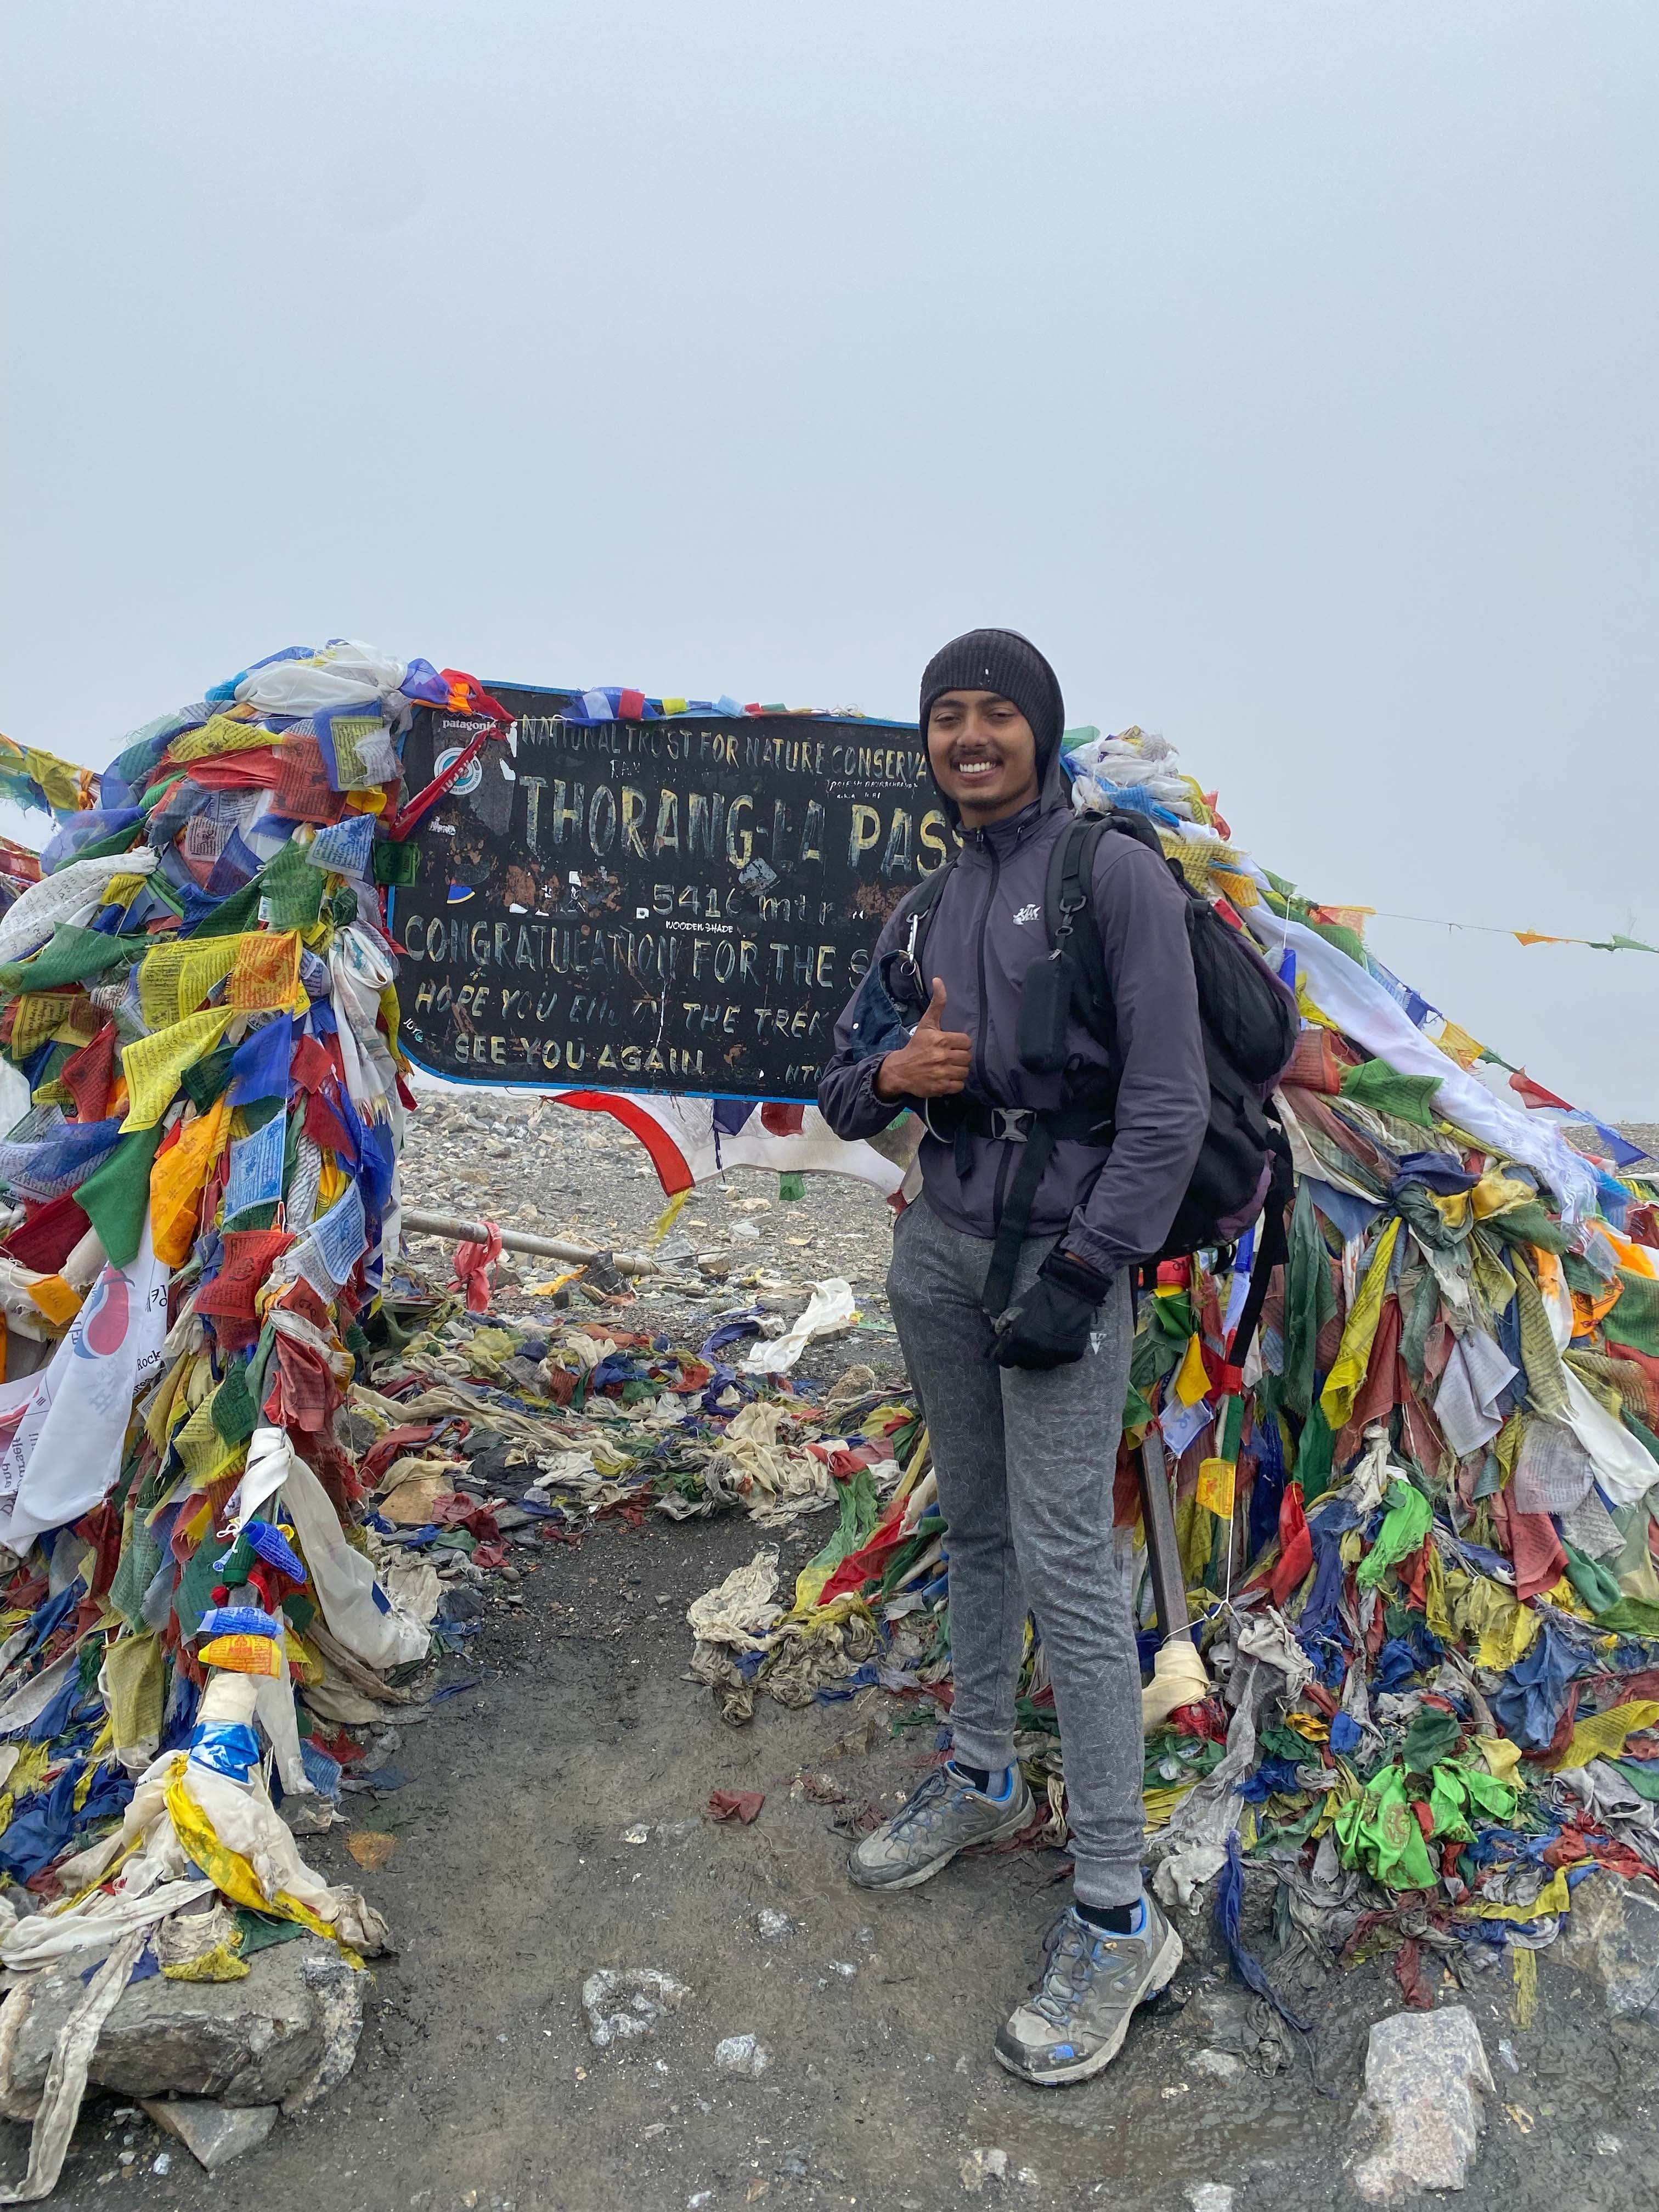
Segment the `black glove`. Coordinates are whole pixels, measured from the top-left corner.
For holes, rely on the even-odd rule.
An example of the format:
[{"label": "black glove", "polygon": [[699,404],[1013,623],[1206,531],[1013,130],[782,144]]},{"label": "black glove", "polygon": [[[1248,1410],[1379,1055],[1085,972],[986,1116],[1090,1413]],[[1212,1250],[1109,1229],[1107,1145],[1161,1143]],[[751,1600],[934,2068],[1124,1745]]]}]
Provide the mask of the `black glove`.
[{"label": "black glove", "polygon": [[1004,1367],[1044,1370],[1077,1361],[1087,1349],[1099,1304],[1109,1291],[1110,1279],[1056,1249],[1046,1260],[1030,1289],[994,1321],[997,1336],[990,1357]]}]

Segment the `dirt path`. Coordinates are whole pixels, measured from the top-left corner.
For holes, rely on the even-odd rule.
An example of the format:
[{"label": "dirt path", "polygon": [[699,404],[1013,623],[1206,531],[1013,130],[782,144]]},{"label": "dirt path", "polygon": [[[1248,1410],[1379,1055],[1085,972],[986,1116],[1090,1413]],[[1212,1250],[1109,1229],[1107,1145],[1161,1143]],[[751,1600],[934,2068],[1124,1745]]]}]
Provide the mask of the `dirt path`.
[{"label": "dirt path", "polygon": [[[166,2176],[150,2171],[161,2142],[145,2121],[114,2121],[107,2100],[85,2115],[55,2203],[347,2212],[409,2206],[433,2212],[854,2204],[927,2212],[969,2202],[959,2162],[976,2148],[1006,2153],[1008,2177],[981,2192],[1018,2207],[1182,2208],[1188,2183],[1231,2183],[1238,2209],[1352,2201],[1339,2172],[1369,2021],[1399,2005],[1384,1962],[1332,1980],[1313,2002],[1320,2095],[1302,2043],[1291,2071],[1218,2078],[1197,2063],[1220,1978],[1211,1961],[1191,1960],[1100,2081],[1068,2093],[1036,2092],[1001,2074],[988,2049],[1000,2014],[1018,1994],[1059,1899],[1057,1853],[964,1862],[923,1890],[878,1902],[849,1887],[836,1818],[911,1787],[932,1732],[891,1738],[888,1698],[788,1713],[765,1704],[748,1729],[726,1729],[705,1690],[685,1680],[684,1603],[752,1550],[752,1531],[732,1523],[600,1529],[526,1577],[521,1619],[490,1605],[478,1664],[447,1663],[446,1676],[479,1682],[404,1737],[397,1761],[410,1778],[394,1796],[353,1800],[353,1818],[398,1836],[390,1865],[362,1880],[399,1935],[400,1956],[377,1965],[357,2068],[333,2098],[214,2178],[174,2145]],[[1506,1970],[1468,1995],[1514,2116],[1497,2115],[1466,2208],[1646,2208],[1658,2145],[1650,2057],[1615,2045],[1550,1979],[1534,2027],[1520,2031]],[[691,1990],[652,2034],[596,2051],[578,1999],[583,1978],[599,1966],[661,1968]],[[764,1790],[767,1803],[752,1828],[715,1826],[702,1813],[714,1786]],[[716,2071],[718,2042],[753,2033],[770,2058],[758,2081]],[[803,1767],[848,1793],[845,1808],[790,1796]],[[310,1849],[331,1879],[353,1874],[340,1829]],[[788,1915],[792,1932],[768,1940],[757,1929],[762,1910]],[[1514,2046],[1519,2073],[1498,2060],[1500,2037]],[[836,1756],[848,1733],[872,1749]]]}]

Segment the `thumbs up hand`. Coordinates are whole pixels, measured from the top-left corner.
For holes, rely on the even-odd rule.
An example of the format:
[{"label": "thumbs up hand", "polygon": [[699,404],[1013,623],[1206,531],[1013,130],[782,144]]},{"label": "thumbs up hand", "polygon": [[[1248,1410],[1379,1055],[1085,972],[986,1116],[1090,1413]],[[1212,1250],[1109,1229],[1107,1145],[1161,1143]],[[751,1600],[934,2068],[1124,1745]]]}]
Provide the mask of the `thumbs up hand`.
[{"label": "thumbs up hand", "polygon": [[971,1067],[972,1045],[968,1035],[943,1029],[946,995],[942,978],[933,978],[930,1001],[905,1046],[883,1057],[873,1084],[878,1097],[889,1101],[907,1097],[925,1099],[958,1094],[965,1088]]}]

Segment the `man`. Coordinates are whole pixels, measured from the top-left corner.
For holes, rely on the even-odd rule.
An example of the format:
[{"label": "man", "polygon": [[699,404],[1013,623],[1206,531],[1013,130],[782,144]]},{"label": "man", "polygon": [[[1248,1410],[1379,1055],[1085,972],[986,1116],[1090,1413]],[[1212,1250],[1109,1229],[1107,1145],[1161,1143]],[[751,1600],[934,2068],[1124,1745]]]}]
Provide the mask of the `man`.
[{"label": "man", "polygon": [[[1112,994],[1109,1046],[1069,1014],[1063,1074],[1031,1073],[1015,1042],[1028,969],[1049,954],[1045,917],[1050,858],[1072,819],[1060,755],[1065,710],[1053,669],[1023,636],[991,629],[946,645],[923,673],[919,713],[929,770],[963,842],[929,918],[906,1028],[896,1025],[914,892],[884,928],[865,987],[843,1015],[817,1091],[822,1113],[843,1139],[870,1136],[908,1106],[929,1121],[921,1154],[924,1195],[896,1221],[888,1289],[901,1344],[928,1425],[948,1540],[954,1686],[952,1757],[851,1855],[851,1879],[873,1890],[908,1887],[932,1877],[963,1849],[1018,1833],[1032,1819],[1032,1797],[1013,1758],[1015,1697],[1028,1605],[1046,1652],[1062,1740],[1075,1867],[1073,1902],[1048,1937],[1042,1976],[996,2036],[995,2055],[1012,2072],[1043,2085],[1088,2078],[1116,2056],[1136,2006],[1166,1986],[1182,1957],[1181,1941],[1143,1887],[1139,1673],[1129,1604],[1130,1548],[1113,1526],[1114,1479],[1133,1334],[1132,1267],[1160,1249],[1184,1194],[1207,1121],[1209,1091],[1182,895],[1156,854],[1121,834],[1098,839],[1090,890]],[[1024,1147],[1041,1134],[1048,1150],[1007,1285],[997,1279],[997,1239],[1015,1193]]]}]

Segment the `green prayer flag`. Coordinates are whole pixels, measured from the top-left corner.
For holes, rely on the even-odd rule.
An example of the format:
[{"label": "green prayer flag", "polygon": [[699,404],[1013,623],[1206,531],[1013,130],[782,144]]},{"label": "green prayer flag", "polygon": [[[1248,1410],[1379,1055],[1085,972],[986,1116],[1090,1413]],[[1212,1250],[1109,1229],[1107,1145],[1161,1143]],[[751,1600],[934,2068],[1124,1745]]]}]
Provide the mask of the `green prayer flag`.
[{"label": "green prayer flag", "polygon": [[278,930],[308,927],[319,920],[326,882],[324,872],[309,863],[304,848],[291,842],[283,847],[256,878],[261,901],[271,927]]},{"label": "green prayer flag", "polygon": [[131,945],[105,933],[68,923],[59,923],[46,946],[28,960],[0,964],[0,991],[20,994],[58,989],[99,974],[132,953]]},{"label": "green prayer flag", "polygon": [[131,1264],[140,1250],[149,1203],[150,1170],[163,1133],[159,1124],[129,1132],[75,1190],[74,1197],[97,1231],[110,1261],[119,1269]]},{"label": "green prayer flag", "polygon": [[1659,1357],[1659,1281],[1622,1268],[1618,1271],[1622,1291],[1617,1301],[1601,1322],[1601,1331],[1607,1340],[1637,1351],[1650,1358]]},{"label": "green prayer flag", "polygon": [[231,1080],[231,1064],[237,1047],[222,1043],[181,1073],[180,1087],[199,1112],[205,1113],[228,1086]]},{"label": "green prayer flag", "polygon": [[1456,1749],[1461,1732],[1460,1723],[1455,1714],[1425,1703],[1413,1715],[1401,1748],[1402,1759],[1408,1773],[1427,1774]]},{"label": "green prayer flag", "polygon": [[1356,1581],[1361,1588],[1376,1586],[1389,1566],[1419,1550],[1431,1527],[1432,1509],[1428,1499],[1411,1484],[1397,1477],[1390,1484],[1387,1500],[1388,1510],[1375,1543],[1357,1570]]},{"label": "green prayer flag", "polygon": [[110,857],[130,850],[143,836],[146,825],[142,819],[77,848],[73,856],[76,860]]},{"label": "green prayer flag", "polygon": [[1441,1085],[1438,1077],[1403,1075],[1382,1059],[1373,1059],[1345,1071],[1341,1082],[1341,1095],[1373,1110],[1418,1126],[1431,1128],[1435,1119],[1431,1103]]},{"label": "green prayer flag", "polygon": [[249,1386],[247,1365],[240,1359],[233,1359],[210,1404],[210,1417],[216,1432],[228,1443],[241,1443],[250,1438],[260,1418]]},{"label": "green prayer flag", "polygon": [[260,872],[193,928],[190,934],[198,938],[210,938],[245,933],[257,927],[261,890],[268,869]]}]

